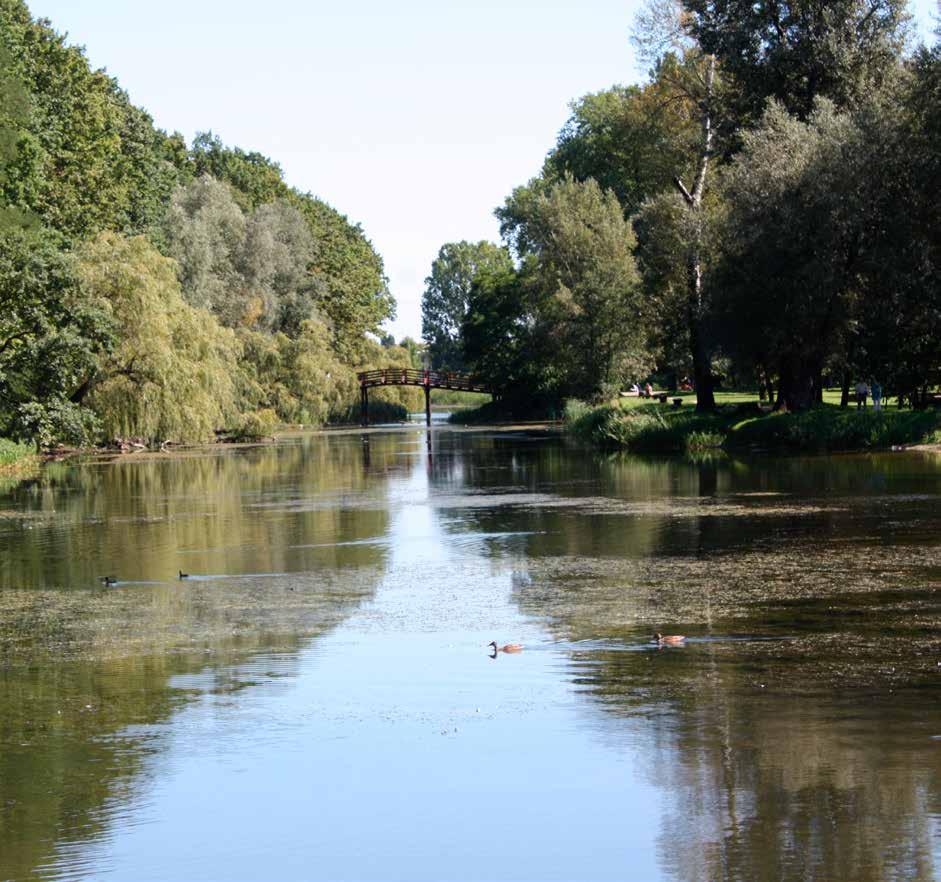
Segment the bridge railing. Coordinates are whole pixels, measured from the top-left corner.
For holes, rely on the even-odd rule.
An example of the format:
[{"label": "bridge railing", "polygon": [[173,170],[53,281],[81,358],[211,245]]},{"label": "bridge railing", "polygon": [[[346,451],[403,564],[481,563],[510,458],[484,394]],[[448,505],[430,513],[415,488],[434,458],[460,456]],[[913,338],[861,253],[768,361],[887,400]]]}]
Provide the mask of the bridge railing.
[{"label": "bridge railing", "polygon": [[463,391],[490,392],[489,386],[468,375],[459,373],[407,368],[386,368],[357,373],[361,387],[365,388],[386,385],[405,385]]}]

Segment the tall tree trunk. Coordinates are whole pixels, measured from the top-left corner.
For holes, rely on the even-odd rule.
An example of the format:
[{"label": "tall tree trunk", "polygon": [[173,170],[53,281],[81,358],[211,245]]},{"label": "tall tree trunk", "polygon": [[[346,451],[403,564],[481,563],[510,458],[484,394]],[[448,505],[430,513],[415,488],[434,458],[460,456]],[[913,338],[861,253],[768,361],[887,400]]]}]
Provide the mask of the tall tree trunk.
[{"label": "tall tree trunk", "polygon": [[817,402],[820,386],[817,367],[800,360],[788,358],[781,365],[778,399],[775,406],[775,411],[786,412],[796,412],[808,410]]},{"label": "tall tree trunk", "polygon": [[706,346],[701,326],[701,322],[691,319],[690,324],[691,346],[692,353],[695,388],[697,400],[696,410],[701,412],[714,410],[716,406],[714,391],[714,379],[711,369],[711,355]]},{"label": "tall tree trunk", "polygon": [[844,409],[848,407],[849,403],[851,376],[850,370],[846,368],[843,373],[841,395],[840,407]]},{"label": "tall tree trunk", "polygon": [[687,271],[688,275],[687,294],[687,313],[697,396],[697,412],[715,410],[714,381],[711,369],[711,351],[706,338],[705,321],[707,310],[703,289],[702,228],[702,204],[712,151],[714,137],[712,109],[715,84],[716,60],[715,55],[709,55],[706,62],[705,95],[700,105],[702,114],[701,122],[702,140],[693,189],[689,190],[678,176],[673,180],[693,216],[695,231]]}]

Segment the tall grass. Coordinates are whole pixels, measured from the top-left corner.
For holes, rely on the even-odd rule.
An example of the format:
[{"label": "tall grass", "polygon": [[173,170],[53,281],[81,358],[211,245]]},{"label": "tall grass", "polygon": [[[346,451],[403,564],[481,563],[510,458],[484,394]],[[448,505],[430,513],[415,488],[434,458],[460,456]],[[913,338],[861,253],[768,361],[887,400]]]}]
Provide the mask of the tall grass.
[{"label": "tall grass", "polygon": [[0,493],[9,492],[21,481],[29,478],[38,471],[40,460],[35,447],[31,444],[19,443],[6,439],[0,438]]},{"label": "tall grass", "polygon": [[566,410],[567,427],[576,436],[606,448],[628,449],[637,452],[674,452],[721,447],[725,437],[726,419],[718,415],[698,414],[691,409],[679,410],[653,404],[626,410],[617,405],[611,405],[592,408],[580,402],[570,402]]},{"label": "tall grass", "polygon": [[36,450],[34,446],[30,444],[15,442],[8,439],[0,438],[0,467],[10,468],[36,459]]},{"label": "tall grass", "polygon": [[935,411],[862,411],[826,406],[798,414],[754,414],[754,410],[733,407],[721,408],[715,414],[698,414],[691,409],[676,409],[654,404],[646,404],[625,409],[618,405],[590,407],[580,402],[571,402],[566,411],[567,428],[575,436],[605,448],[627,449],[636,452],[691,453],[722,449],[752,449],[818,452],[882,449],[900,445],[941,442],[941,414]]}]

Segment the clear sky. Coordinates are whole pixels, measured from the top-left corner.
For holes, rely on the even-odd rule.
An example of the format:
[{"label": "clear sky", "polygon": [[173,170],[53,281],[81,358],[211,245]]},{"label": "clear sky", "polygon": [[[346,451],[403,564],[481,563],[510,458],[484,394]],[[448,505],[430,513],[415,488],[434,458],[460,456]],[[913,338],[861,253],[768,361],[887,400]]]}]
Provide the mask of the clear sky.
[{"label": "clear sky", "polygon": [[[212,130],[227,143],[267,154],[282,165],[289,183],[322,197],[362,226],[384,259],[399,315],[390,327],[396,336],[419,336],[422,284],[441,243],[499,237],[492,211],[514,187],[536,174],[568,112],[568,102],[581,94],[640,79],[628,42],[630,22],[640,0],[397,0],[361,0],[345,3],[316,0],[162,0],[157,4],[123,0],[28,0],[34,16],[46,17],[74,43],[86,46],[92,65],[107,68],[161,127],[191,137],[198,131]],[[913,0],[924,33],[931,31],[935,0]]]}]

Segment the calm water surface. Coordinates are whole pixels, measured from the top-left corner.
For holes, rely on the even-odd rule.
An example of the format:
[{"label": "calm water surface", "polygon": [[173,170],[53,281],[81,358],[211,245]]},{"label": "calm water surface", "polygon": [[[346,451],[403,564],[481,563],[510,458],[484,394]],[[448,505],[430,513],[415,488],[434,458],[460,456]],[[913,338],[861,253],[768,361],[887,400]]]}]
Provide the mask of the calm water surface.
[{"label": "calm water surface", "polygon": [[[602,880],[922,880],[941,878],[941,533],[941,458],[912,454],[806,459],[690,462],[601,456],[540,433],[408,429],[296,437],[276,446],[52,466],[34,484],[0,490],[0,879],[219,880]],[[690,635],[686,647],[659,650],[648,641],[654,629]],[[491,639],[527,644],[521,655],[488,657]]]}]

